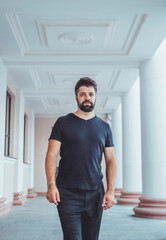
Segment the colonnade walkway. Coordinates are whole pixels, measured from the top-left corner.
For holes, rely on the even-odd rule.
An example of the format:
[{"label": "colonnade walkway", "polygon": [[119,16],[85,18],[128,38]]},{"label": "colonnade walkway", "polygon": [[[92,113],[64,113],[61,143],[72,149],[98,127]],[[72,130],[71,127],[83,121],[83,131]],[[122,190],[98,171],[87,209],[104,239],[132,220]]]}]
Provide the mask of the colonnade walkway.
[{"label": "colonnade walkway", "polygon": [[[0,240],[61,240],[63,239],[59,220],[57,211],[56,206],[47,202],[46,198],[42,196],[39,196],[33,199],[29,199],[23,206],[13,206],[10,213],[2,218],[0,218]],[[127,206],[114,205],[112,209],[104,211],[101,228],[100,235],[100,240],[157,240],[166,240],[166,220],[160,220],[139,218],[133,217],[133,207]]]}]

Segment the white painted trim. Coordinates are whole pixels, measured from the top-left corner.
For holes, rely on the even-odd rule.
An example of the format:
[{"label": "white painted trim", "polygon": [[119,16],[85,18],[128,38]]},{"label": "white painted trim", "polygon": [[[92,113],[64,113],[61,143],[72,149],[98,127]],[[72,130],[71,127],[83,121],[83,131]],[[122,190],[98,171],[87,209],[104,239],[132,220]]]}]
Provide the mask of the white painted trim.
[{"label": "white painted trim", "polygon": [[18,159],[16,158],[4,156],[4,160],[5,162],[9,162],[15,164],[13,163],[17,162]]}]

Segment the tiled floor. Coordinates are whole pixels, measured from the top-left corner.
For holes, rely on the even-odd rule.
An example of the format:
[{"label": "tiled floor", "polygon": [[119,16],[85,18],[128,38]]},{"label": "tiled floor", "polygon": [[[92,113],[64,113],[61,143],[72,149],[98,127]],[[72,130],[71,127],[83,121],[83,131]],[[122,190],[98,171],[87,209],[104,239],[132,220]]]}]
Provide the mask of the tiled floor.
[{"label": "tiled floor", "polygon": [[[63,240],[62,235],[61,228],[57,212],[55,205],[51,204],[43,197],[37,197],[33,199],[28,199],[24,206],[13,206],[11,210],[10,214],[0,219],[0,240]],[[157,220],[138,218],[133,217],[133,207],[127,206],[121,206],[115,205],[111,210],[104,211],[100,234],[100,240],[162,240],[166,240],[166,220]]]}]

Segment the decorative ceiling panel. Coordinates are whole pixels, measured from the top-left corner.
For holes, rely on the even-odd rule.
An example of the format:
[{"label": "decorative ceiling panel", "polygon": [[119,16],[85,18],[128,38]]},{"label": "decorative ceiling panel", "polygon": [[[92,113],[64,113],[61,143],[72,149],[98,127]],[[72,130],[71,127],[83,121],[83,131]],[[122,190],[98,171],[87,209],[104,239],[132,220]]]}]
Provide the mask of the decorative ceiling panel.
[{"label": "decorative ceiling panel", "polygon": [[48,75],[49,73],[49,78],[50,78],[52,83],[58,87],[70,88],[74,89],[73,88],[78,80],[83,77],[89,77],[95,80],[96,80],[97,76],[97,74],[95,73],[87,73],[89,72],[84,73],[80,72],[81,73],[64,73],[66,74],[50,73],[49,71]]},{"label": "decorative ceiling panel", "polygon": [[103,73],[92,73],[88,72],[72,73],[58,73],[43,71],[38,71],[30,70],[29,73],[31,77],[34,84],[34,87],[39,90],[50,89],[57,88],[55,89],[61,88],[65,89],[63,90],[70,88],[73,90],[76,83],[80,78],[85,77],[89,77],[96,81],[99,87],[104,87],[107,85],[108,87],[109,77],[110,73],[105,74],[105,77]]},{"label": "decorative ceiling panel", "polygon": [[[41,55],[47,56],[60,55],[111,55],[128,55],[135,42],[147,16],[146,14],[124,15],[112,15],[110,19],[101,20],[75,19],[62,20],[56,19],[51,19],[51,15],[42,19],[44,20],[30,18],[30,16],[19,14],[7,14],[6,16],[19,47],[22,55],[34,56]],[[43,15],[39,15],[39,19],[43,17]]]},{"label": "decorative ceiling panel", "polygon": [[102,23],[102,21],[97,21],[93,20],[93,21],[82,20],[82,21],[78,20],[56,21],[55,20],[51,22],[47,21],[37,21],[37,25],[39,30],[39,35],[42,45],[47,47],[55,49],[64,48],[72,50],[79,48],[98,48],[109,47],[110,41],[112,36],[113,30],[115,23],[115,21],[108,20]]}]

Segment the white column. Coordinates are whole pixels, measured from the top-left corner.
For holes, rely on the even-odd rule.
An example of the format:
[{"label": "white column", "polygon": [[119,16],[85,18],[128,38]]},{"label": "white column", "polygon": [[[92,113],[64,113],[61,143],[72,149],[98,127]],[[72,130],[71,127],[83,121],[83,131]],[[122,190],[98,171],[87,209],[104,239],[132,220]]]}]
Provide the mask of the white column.
[{"label": "white column", "polygon": [[117,166],[117,174],[115,188],[115,197],[118,199],[121,194],[122,188],[122,114],[121,103],[118,108],[112,113],[112,123],[113,137],[115,149],[115,154]]},{"label": "white column", "polygon": [[5,68],[1,59],[0,60],[0,217],[1,217],[8,214],[10,211],[10,205],[5,203],[7,199],[6,196],[4,198],[4,156],[5,130],[5,124],[6,106],[6,98],[7,80],[7,72]]},{"label": "white column", "polygon": [[4,148],[5,130],[5,121],[6,103],[6,94],[7,76],[7,72],[0,58],[0,197],[3,196],[3,192],[4,174]]},{"label": "white column", "polygon": [[34,113],[35,112],[31,111],[30,118],[30,139],[29,143],[30,149],[29,148],[30,152],[29,156],[30,158],[30,163],[31,167],[30,170],[31,168],[30,173],[30,188],[33,188],[34,186],[34,139],[35,135],[34,137],[35,131],[35,118]]},{"label": "white column", "polygon": [[15,165],[15,177],[14,192],[14,196],[13,205],[21,205],[25,203],[26,199],[26,193],[23,192],[23,154],[24,134],[24,111],[25,105],[24,107],[25,100],[23,95],[22,90],[17,90],[16,99],[16,131],[15,138],[16,154],[18,159]]},{"label": "white column", "polygon": [[139,84],[139,78],[137,80],[129,92],[125,94],[122,98],[122,125],[123,147],[123,190],[122,194],[118,200],[118,204],[133,205],[137,205],[140,199],[138,199],[141,195],[141,190],[142,185],[141,180],[141,145],[140,114],[140,107]]},{"label": "white column", "polygon": [[35,116],[33,110],[31,110],[29,117],[29,124],[28,133],[29,131],[28,137],[29,135],[28,142],[28,155],[30,166],[30,173],[29,180],[28,193],[27,197],[29,198],[33,198],[37,196],[36,192],[35,194],[34,183],[34,145],[35,129]]},{"label": "white column", "polygon": [[24,98],[23,94],[21,90],[19,90],[17,91],[16,100],[16,130],[15,139],[16,155],[18,159],[16,163],[15,174],[15,184],[14,188],[15,192],[17,192],[22,191],[23,187],[23,152],[24,134]]},{"label": "white column", "polygon": [[[152,59],[143,63],[140,68],[141,98],[141,120],[142,142],[142,163],[143,169],[142,173],[143,189],[143,196],[140,203],[138,207],[134,209],[136,216],[140,217],[153,218],[157,218],[166,219],[166,69],[165,65],[166,59],[166,38],[160,46],[154,55]],[[144,207],[146,203],[147,208]]]}]

